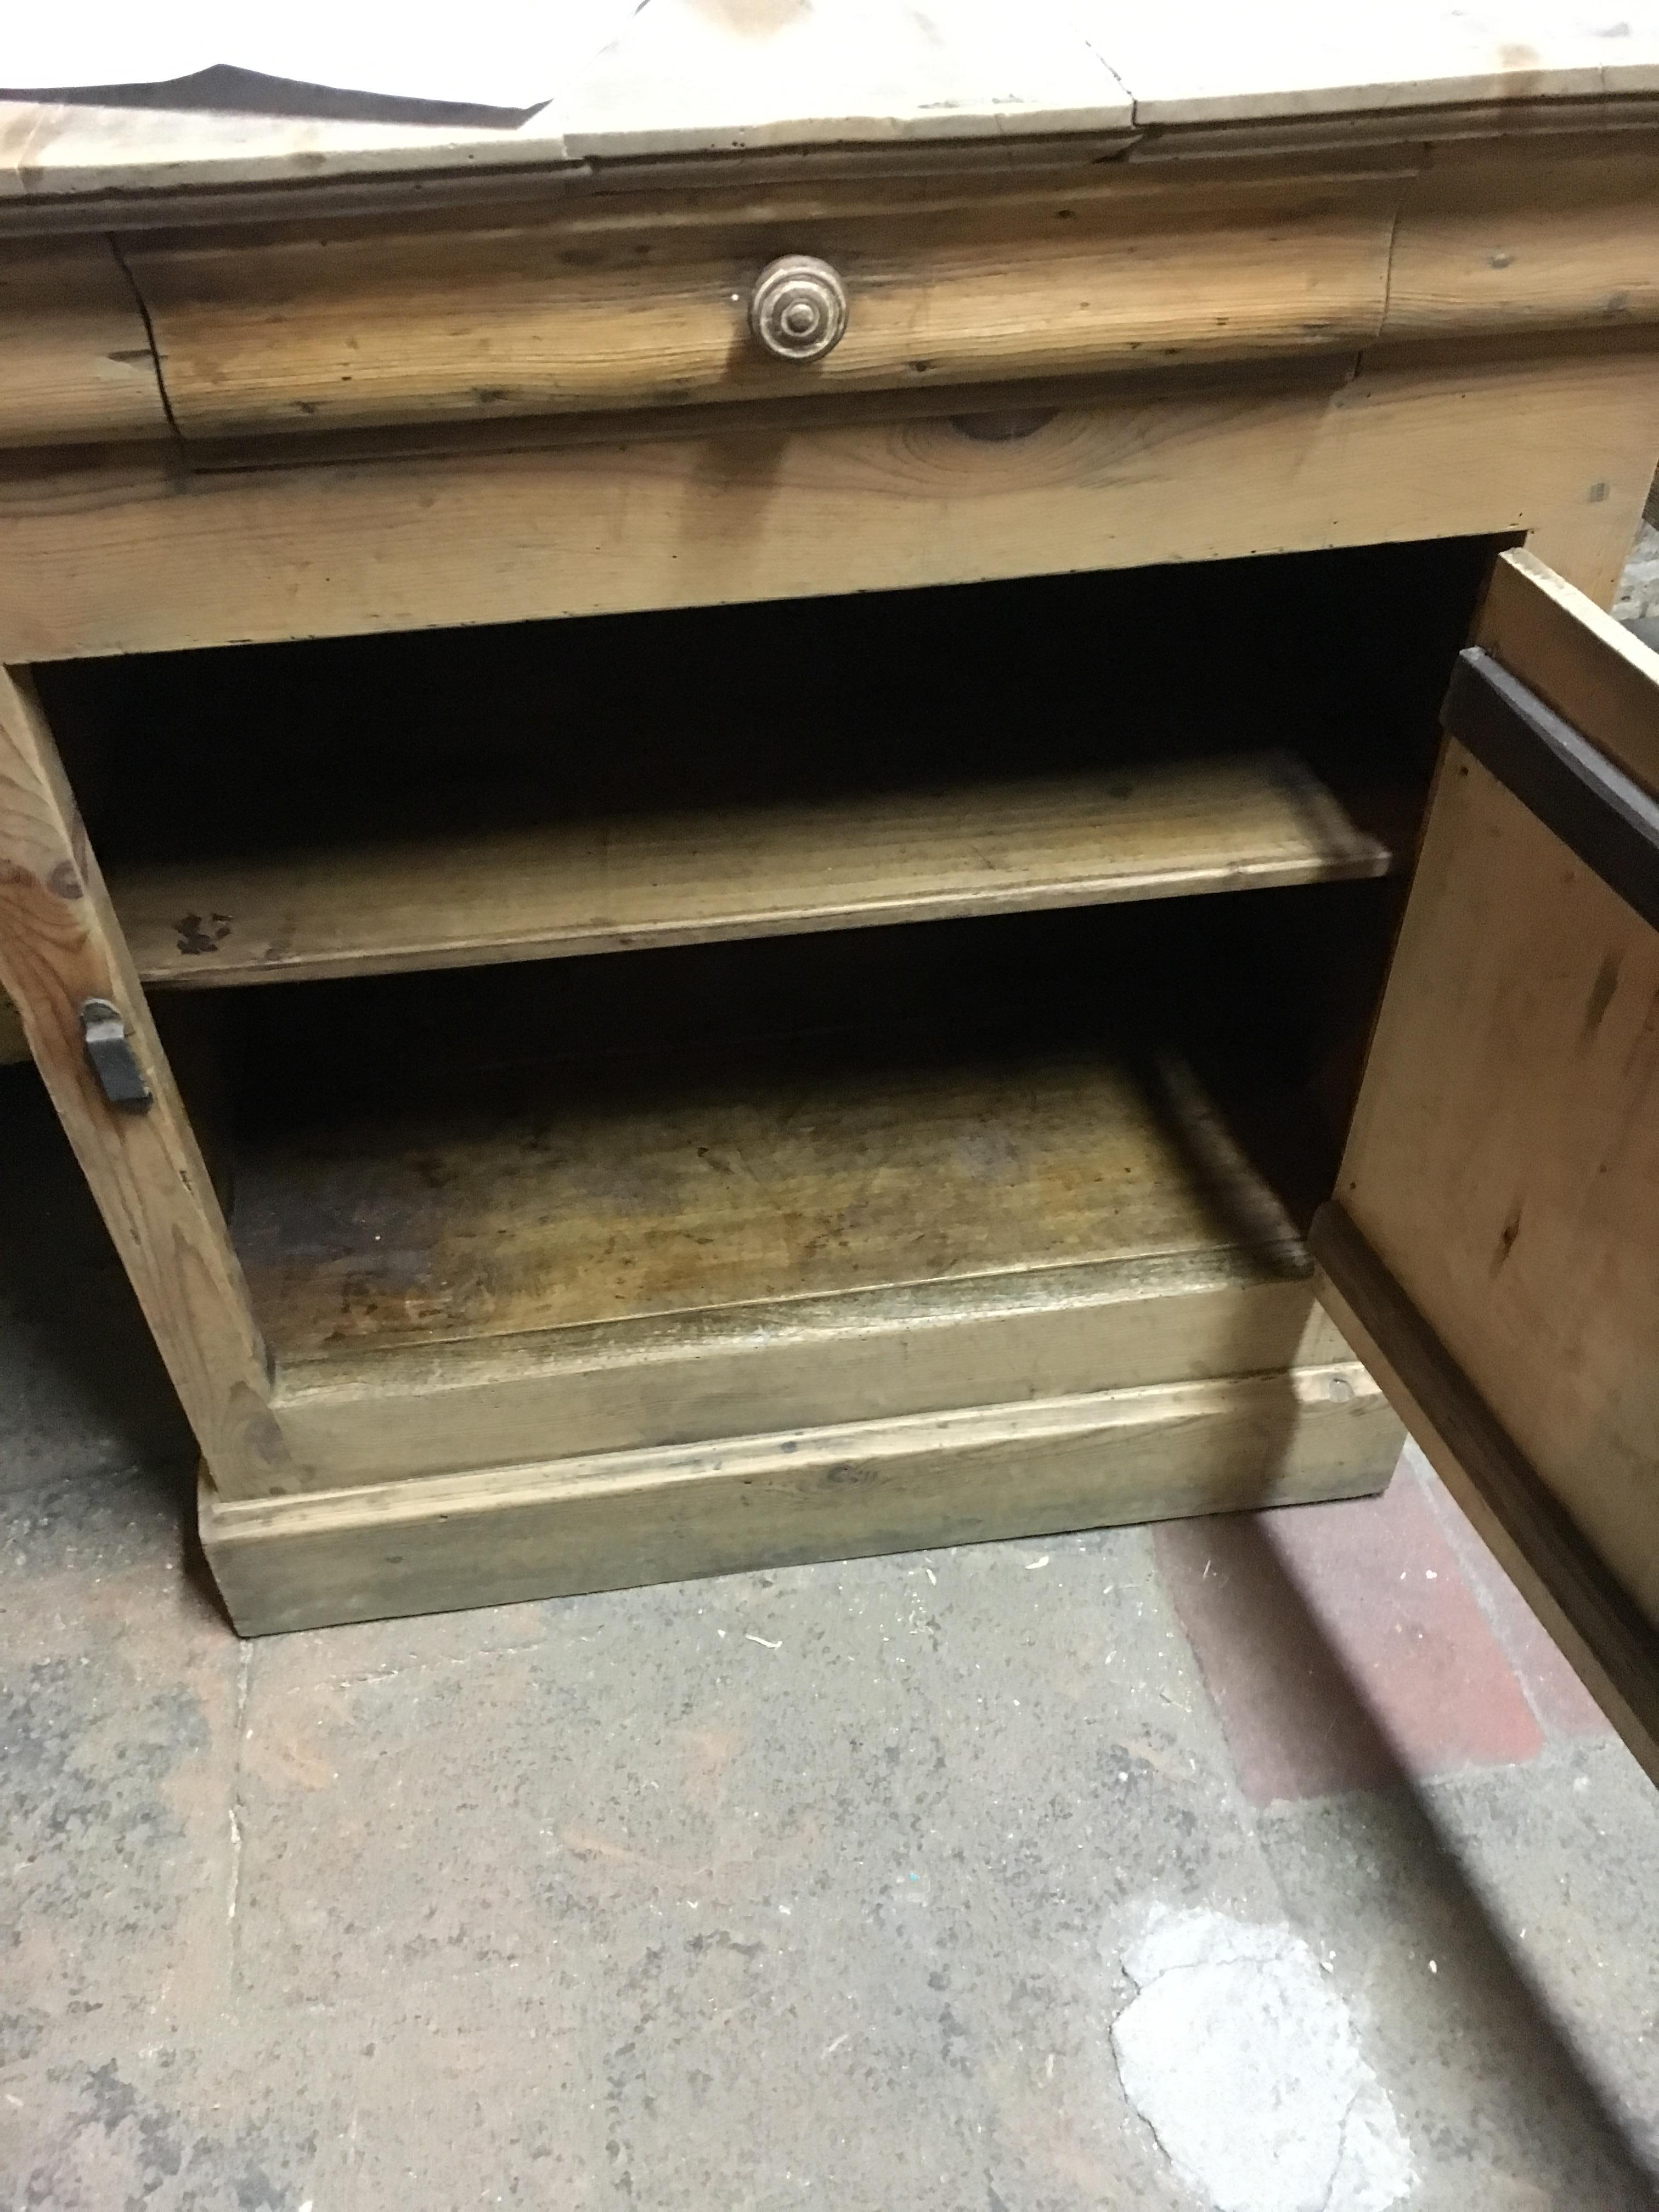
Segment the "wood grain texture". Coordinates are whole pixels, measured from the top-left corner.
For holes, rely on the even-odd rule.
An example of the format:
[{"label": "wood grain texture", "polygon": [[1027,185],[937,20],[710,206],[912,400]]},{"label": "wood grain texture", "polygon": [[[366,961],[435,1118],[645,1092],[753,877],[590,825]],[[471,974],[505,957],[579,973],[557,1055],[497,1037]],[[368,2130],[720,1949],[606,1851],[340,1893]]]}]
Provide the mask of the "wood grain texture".
[{"label": "wood grain texture", "polygon": [[[130,237],[124,252],[150,315],[173,420],[191,438],[737,400],[1341,349],[1366,343],[1381,327],[1399,163],[1391,173],[1144,175],[1105,168],[1051,182],[842,188],[605,196],[483,222],[431,219]],[[749,335],[748,300],[763,266],[783,252],[813,253],[834,264],[849,295],[849,326],[836,350],[811,366],[774,360]]]},{"label": "wood grain texture", "polygon": [[299,113],[264,113],[27,100],[0,103],[0,198],[63,208],[122,193],[178,209],[215,186],[329,195],[361,179],[401,180],[417,202],[454,184],[514,175],[558,184],[562,167],[629,155],[647,160],[672,147],[701,157],[776,146],[796,161],[811,147],[866,152],[876,160],[916,142],[957,157],[964,139],[1005,160],[1029,137],[1062,135],[1109,144],[1130,136],[1131,100],[1068,6],[1045,0],[1015,13],[981,9],[899,14],[842,0],[761,18],[688,0],[653,0],[600,54],[556,70],[557,82],[522,88],[554,99],[510,129],[452,109],[441,120],[411,106],[385,112],[319,114],[313,100]]},{"label": "wood grain texture", "polygon": [[1659,797],[1659,716],[1654,709],[1659,683],[1659,655],[1527,549],[1505,552],[1494,565],[1474,638],[1576,729],[1593,736],[1593,742],[1653,796]]},{"label": "wood grain texture", "polygon": [[1343,1207],[1424,1322],[1634,1603],[1659,1623],[1659,1548],[1653,1541],[1655,1486],[1659,1475],[1659,933],[1644,923],[1459,744],[1449,744],[1338,1186]]},{"label": "wood grain texture", "polygon": [[184,988],[454,965],[1377,876],[1395,866],[1395,854],[1291,753],[1278,752],[1150,764],[1106,773],[580,823],[455,836],[437,827],[420,841],[148,866],[112,872],[112,894],[141,978]]},{"label": "wood grain texture", "polygon": [[1524,160],[1492,145],[1443,146],[1431,149],[1423,173],[1405,185],[1391,256],[1384,337],[1469,337],[1652,322],[1659,319],[1659,137],[1629,132],[1610,142],[1534,144]]},{"label": "wood grain texture", "polygon": [[1486,1406],[1338,1204],[1322,1209],[1312,1229],[1320,1297],[1452,1493],[1648,1772],[1659,1782],[1659,1639]]},{"label": "wood grain texture", "polygon": [[1236,1250],[1200,1252],[793,1302],[399,1350],[340,1348],[283,1367],[276,1401],[310,1488],[338,1488],[559,1456],[669,1446],[838,1421],[853,1407],[866,1420],[1094,1390],[1268,1373],[1346,1358],[1346,1346],[1317,1304],[1301,1257]]},{"label": "wood grain texture", "polygon": [[795,1563],[1373,1492],[1385,1484],[1400,1448],[1401,1427],[1363,1369],[1352,1360],[1285,1375],[1247,1376],[741,1438],[669,1453],[625,1454],[248,1505],[202,1495],[204,1547],[239,1632],[252,1635],[403,1613],[517,1601]]},{"label": "wood grain texture", "polygon": [[1188,1065],[1102,1017],[1097,1037],[1020,1039],[969,1026],[938,1036],[829,1030],[797,1038],[740,1038],[722,1048],[574,1054],[423,1097],[394,1077],[388,1103],[247,1133],[240,1152],[234,1234],[262,1325],[283,1364],[335,1353],[495,1339],[650,1315],[697,1312],[1073,1265],[1245,1249],[1277,1256],[1285,1272],[1301,1272],[1295,1226]]},{"label": "wood grain texture", "polygon": [[1657,39],[1645,10],[1613,17],[1579,4],[1530,9],[1523,21],[1443,5],[1337,21],[1290,6],[1243,17],[1227,9],[1080,10],[1061,0],[1012,8],[898,12],[847,0],[769,12],[699,0],[653,0],[607,51],[559,85],[550,104],[515,130],[482,125],[13,100],[0,112],[0,204],[24,202],[34,221],[100,209],[116,195],[160,219],[213,191],[326,198],[368,179],[423,198],[532,168],[556,176],[560,163],[590,162],[601,177],[674,158],[688,171],[738,155],[744,174],[764,158],[884,161],[897,149],[927,144],[958,161],[974,143],[1006,162],[1026,143],[1124,142],[1139,120],[1149,151],[1204,158],[1240,129],[1279,147],[1316,131],[1329,142],[1370,131],[1417,137],[1524,134],[1542,115],[1597,135],[1651,109]]},{"label": "wood grain texture", "polygon": [[[20,1009],[31,1047],[217,1483],[228,1496],[296,1486],[279,1423],[270,1411],[265,1354],[218,1202],[82,830],[48,729],[30,690],[12,677],[0,672],[0,980]],[[108,1104],[83,1052],[78,1008],[94,995],[118,1006],[155,1100],[148,1113],[123,1114]]]},{"label": "wood grain texture", "polygon": [[95,238],[9,241],[0,252],[0,448],[150,437],[171,438],[148,331],[133,289],[106,239]]},{"label": "wood grain texture", "polygon": [[1144,392],[1058,416],[1025,438],[990,443],[936,421],[186,477],[151,454],[127,450],[97,465],[15,466],[0,479],[0,653],[30,659],[786,597],[1481,532],[1531,532],[1540,556],[1604,605],[1611,599],[1659,452],[1659,381],[1653,354],[1622,341],[1618,348],[1488,360],[1424,359],[1340,380],[1298,378],[1285,387],[1158,397]]},{"label": "wood grain texture", "polygon": [[1486,127],[1524,129],[1529,110],[1574,92],[1598,118],[1608,94],[1651,92],[1651,18],[1614,19],[1571,3],[1521,17],[1435,3],[1407,12],[1324,17],[1310,7],[1289,6],[1242,17],[1218,0],[1200,0],[1178,15],[1127,9],[1095,20],[1109,27],[1107,57],[1135,95],[1136,120],[1156,130],[1299,118],[1342,121],[1382,111],[1429,133],[1447,129],[1437,111],[1449,106],[1468,121],[1484,114]]}]

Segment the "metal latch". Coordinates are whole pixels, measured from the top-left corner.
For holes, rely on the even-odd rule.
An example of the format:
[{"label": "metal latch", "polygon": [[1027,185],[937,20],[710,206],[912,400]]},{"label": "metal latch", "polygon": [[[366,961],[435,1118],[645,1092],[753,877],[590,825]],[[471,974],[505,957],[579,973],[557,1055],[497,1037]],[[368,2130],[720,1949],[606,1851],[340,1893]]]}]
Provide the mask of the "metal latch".
[{"label": "metal latch", "polygon": [[106,999],[90,998],[81,1005],[80,1019],[87,1056],[110,1104],[134,1114],[147,1111],[155,1102],[130,1041],[125,1021],[118,1009]]}]

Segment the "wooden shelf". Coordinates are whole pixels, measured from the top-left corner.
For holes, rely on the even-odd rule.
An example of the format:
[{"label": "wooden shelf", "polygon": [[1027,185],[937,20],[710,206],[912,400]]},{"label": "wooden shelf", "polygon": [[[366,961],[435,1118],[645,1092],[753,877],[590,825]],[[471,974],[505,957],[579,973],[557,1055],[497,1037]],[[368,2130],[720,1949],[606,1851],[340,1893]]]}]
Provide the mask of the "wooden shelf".
[{"label": "wooden shelf", "polygon": [[1297,1232],[1281,1204],[1236,1145],[1184,1060],[1139,1047],[842,1037],[648,1060],[568,1061],[486,1085],[465,1109],[387,1109],[246,1142],[239,1164],[234,1231],[263,1328],[283,1365],[337,1355],[510,1338],[599,1323],[776,1304],[1001,1275],[1206,1254],[1292,1253]]},{"label": "wooden shelf", "polygon": [[1278,750],[943,788],[564,823],[243,858],[208,858],[111,870],[111,890],[143,981],[173,988],[227,986],[455,966],[1380,876],[1395,867],[1393,841],[1355,819],[1341,799],[1291,752]]}]

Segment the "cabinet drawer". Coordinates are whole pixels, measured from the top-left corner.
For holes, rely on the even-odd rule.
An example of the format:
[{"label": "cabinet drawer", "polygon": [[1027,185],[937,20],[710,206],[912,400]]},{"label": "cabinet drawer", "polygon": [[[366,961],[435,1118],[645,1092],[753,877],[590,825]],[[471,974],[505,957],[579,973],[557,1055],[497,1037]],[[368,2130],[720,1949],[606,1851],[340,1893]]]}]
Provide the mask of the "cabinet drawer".
[{"label": "cabinet drawer", "polygon": [[[173,421],[186,438],[690,404],[829,391],[925,386],[1351,348],[1375,336],[1382,319],[1398,171],[1379,173],[1174,179],[1090,174],[1007,188],[861,186],[859,191],[611,196],[480,222],[477,216],[132,238],[124,252],[150,316]],[[750,305],[761,272],[780,258],[803,255],[828,263],[845,295],[845,333],[821,359],[776,359],[750,330]]]},{"label": "cabinet drawer", "polygon": [[134,291],[106,238],[9,240],[0,250],[0,449],[159,439],[169,431],[148,331]]}]

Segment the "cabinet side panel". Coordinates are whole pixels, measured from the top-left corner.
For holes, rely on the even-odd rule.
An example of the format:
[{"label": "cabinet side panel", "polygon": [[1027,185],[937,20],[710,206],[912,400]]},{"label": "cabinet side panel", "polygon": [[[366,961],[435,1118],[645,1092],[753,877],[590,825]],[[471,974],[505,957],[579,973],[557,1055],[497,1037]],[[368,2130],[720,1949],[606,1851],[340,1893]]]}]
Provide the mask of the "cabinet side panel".
[{"label": "cabinet side panel", "polygon": [[[219,1486],[229,1496],[265,1495],[296,1486],[281,1426],[271,1411],[265,1356],[213,1186],[110,904],[43,714],[27,684],[0,670],[0,985],[16,1003],[32,1049]],[[146,1111],[123,1111],[107,1100],[84,1049],[80,1008],[94,998],[118,1008],[151,1101]]]}]

